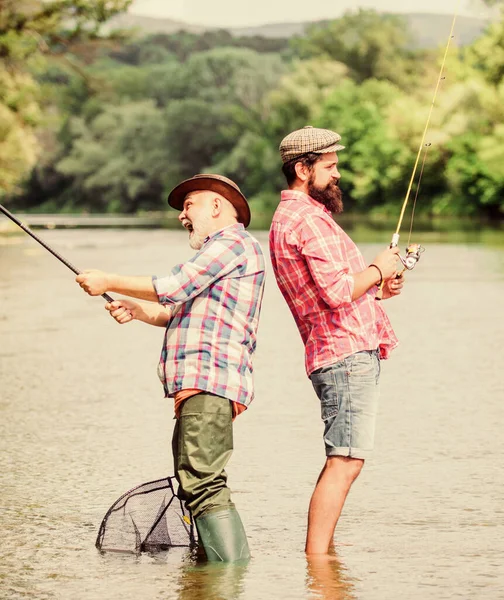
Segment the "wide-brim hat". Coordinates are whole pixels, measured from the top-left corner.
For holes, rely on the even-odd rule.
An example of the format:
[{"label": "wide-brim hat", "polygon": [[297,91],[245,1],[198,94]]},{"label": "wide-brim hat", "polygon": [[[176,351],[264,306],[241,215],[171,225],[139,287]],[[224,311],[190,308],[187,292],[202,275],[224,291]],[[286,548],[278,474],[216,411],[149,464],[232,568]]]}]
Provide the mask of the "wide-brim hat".
[{"label": "wide-brim hat", "polygon": [[168,204],[173,208],[182,211],[185,198],[190,193],[196,191],[210,191],[218,193],[229,201],[234,207],[237,213],[238,221],[246,227],[250,224],[251,216],[249,205],[245,197],[241,192],[238,186],[231,180],[224,176],[215,174],[198,174],[178,184],[170,193],[168,197]]}]

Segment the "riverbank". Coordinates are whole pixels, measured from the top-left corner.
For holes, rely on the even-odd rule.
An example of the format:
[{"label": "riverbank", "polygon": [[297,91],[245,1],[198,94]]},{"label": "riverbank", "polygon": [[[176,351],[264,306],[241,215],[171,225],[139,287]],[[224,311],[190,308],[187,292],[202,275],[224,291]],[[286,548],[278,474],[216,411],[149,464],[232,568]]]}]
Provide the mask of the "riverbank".
[{"label": "riverbank", "polygon": [[[177,223],[177,216],[173,211],[167,212],[154,212],[137,215],[115,214],[40,214],[30,213],[16,214],[17,218],[30,228],[54,229],[69,228],[148,228],[161,228],[173,226]],[[0,220],[0,233],[18,230],[19,228],[6,217]]]},{"label": "riverbank", "polygon": [[[160,211],[135,215],[119,214],[51,214],[29,213],[16,214],[17,218],[32,229],[177,229],[180,225],[175,211]],[[482,223],[475,220],[455,218],[419,219],[415,223],[411,237],[411,242],[422,243],[480,243],[485,245],[504,246],[504,222]],[[396,222],[389,218],[370,217],[366,215],[345,213],[337,217],[337,221],[354,240],[361,243],[388,243],[397,226]],[[0,214],[0,236],[25,235],[20,228],[6,217]],[[254,214],[250,229],[257,231],[269,230],[272,214],[264,214]],[[409,235],[408,228],[404,226],[401,233],[401,242],[407,245]]]}]

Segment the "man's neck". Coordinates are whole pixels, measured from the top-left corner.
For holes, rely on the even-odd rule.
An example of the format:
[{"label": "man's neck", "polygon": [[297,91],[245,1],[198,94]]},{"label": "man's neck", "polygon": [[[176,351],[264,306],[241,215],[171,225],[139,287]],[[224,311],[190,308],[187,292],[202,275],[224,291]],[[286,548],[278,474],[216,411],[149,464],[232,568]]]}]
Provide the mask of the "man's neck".
[{"label": "man's neck", "polygon": [[307,195],[309,195],[308,190],[308,186],[306,182],[302,182],[296,181],[293,184],[289,185],[289,190],[294,191],[302,192]]},{"label": "man's neck", "polygon": [[214,223],[212,229],[208,234],[208,237],[212,236],[216,233],[228,227],[232,226],[237,225],[237,221],[234,219],[223,219]]}]

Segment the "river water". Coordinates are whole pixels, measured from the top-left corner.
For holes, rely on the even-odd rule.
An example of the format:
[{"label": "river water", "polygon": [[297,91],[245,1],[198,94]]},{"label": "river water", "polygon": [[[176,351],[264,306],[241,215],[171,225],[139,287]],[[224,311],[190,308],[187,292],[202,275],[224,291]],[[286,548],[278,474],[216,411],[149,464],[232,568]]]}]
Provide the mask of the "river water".
[{"label": "river water", "polygon": [[[336,554],[329,560],[306,560],[303,550],[308,502],[324,458],[318,402],[303,369],[303,349],[295,326],[269,270],[256,357],[256,398],[248,411],[235,422],[235,451],[228,469],[230,485],[246,528],[253,557],[246,567],[196,565],[184,548],[156,555],[99,554],[94,546],[98,526],[107,509],[126,489],[171,473],[170,437],[173,425],[171,401],[163,399],[156,372],[163,331],[138,322],[119,327],[104,311],[102,298],[88,298],[73,281],[73,274],[25,235],[0,238],[0,475],[1,503],[0,598],[103,600],[147,598],[159,600],[300,599],[362,600],[479,598],[493,600],[504,597],[504,368],[504,246],[431,244],[409,277],[402,296],[384,304],[402,344],[382,367],[382,393],[375,454],[353,487],[336,532]],[[164,274],[191,255],[184,231],[55,230],[41,235],[79,268],[98,268],[125,274]],[[381,248],[375,244],[360,245],[369,261]],[[257,237],[267,250],[267,232],[255,232]]]}]

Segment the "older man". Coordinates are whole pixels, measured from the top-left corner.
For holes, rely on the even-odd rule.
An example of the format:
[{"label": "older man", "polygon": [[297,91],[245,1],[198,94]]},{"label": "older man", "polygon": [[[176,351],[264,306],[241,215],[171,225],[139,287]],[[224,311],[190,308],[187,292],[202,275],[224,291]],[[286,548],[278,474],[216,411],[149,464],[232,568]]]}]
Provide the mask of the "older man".
[{"label": "older man", "polygon": [[250,207],[236,184],[223,176],[202,173],[182,182],[169,195],[168,204],[181,212],[179,220],[189,233],[189,246],[198,251],[193,258],[174,267],[167,277],[129,277],[88,270],[75,279],[91,296],[111,291],[148,301],[140,303],[122,299],[105,306],[120,324],[136,319],[166,329],[159,370],[166,397],[174,397],[176,420],[172,443],[175,473],[180,485],[180,492],[195,520],[200,540],[210,561],[235,561],[249,558],[249,550],[243,525],[231,499],[225,468],[233,449],[232,420],[247,408],[253,398],[252,356],[256,346],[256,335],[263,292],[265,271],[264,258],[259,243],[245,230],[250,222]]},{"label": "older man", "polygon": [[306,371],[321,402],[326,459],[310,502],[306,548],[307,554],[324,554],[328,552],[341,511],[350,488],[373,449],[380,366],[380,359],[387,358],[397,341],[383,308],[375,299],[378,286],[384,283],[384,299],[401,293],[402,280],[395,278],[397,248],[383,250],[368,267],[357,247],[332,217],[343,210],[337,152],[344,148],[337,133],[323,129],[305,127],[286,136],[280,145],[283,170],[289,189],[283,192],[270,229],[270,251],[277,283],[293,315],[305,346]]}]

